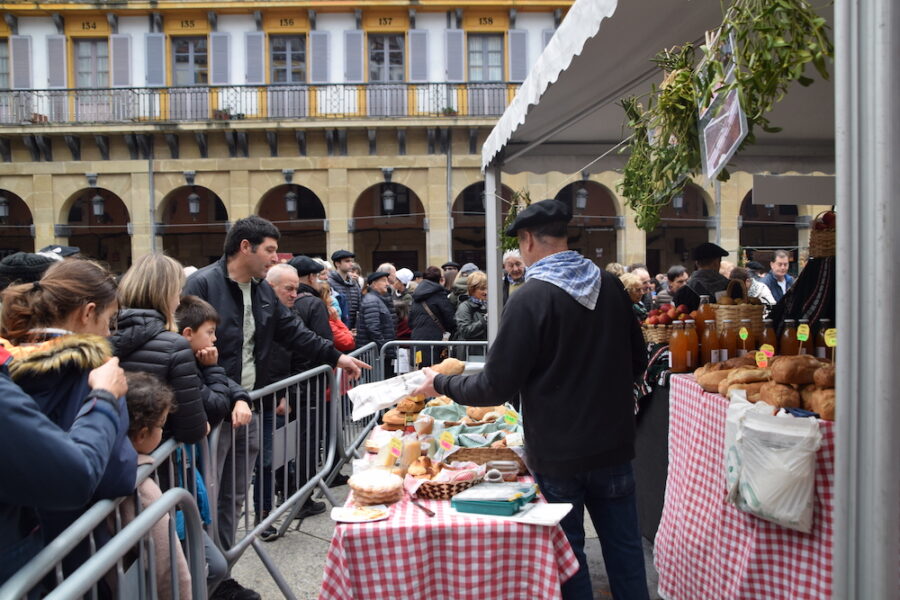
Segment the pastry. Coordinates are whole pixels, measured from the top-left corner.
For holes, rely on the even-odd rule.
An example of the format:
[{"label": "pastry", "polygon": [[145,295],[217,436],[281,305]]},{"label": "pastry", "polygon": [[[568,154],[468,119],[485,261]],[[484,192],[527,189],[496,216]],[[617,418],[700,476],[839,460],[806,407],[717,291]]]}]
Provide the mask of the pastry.
[{"label": "pastry", "polygon": [[810,400],[808,409],[819,414],[822,419],[833,421],[835,418],[835,391],[832,387],[828,389],[816,389],[810,395]]},{"label": "pastry", "polygon": [[432,366],[433,370],[440,374],[449,375],[459,375],[463,373],[465,368],[465,363],[455,358],[445,358],[442,362]]},{"label": "pastry", "polygon": [[445,395],[434,398],[426,404],[427,407],[442,406],[449,405],[454,401]]},{"label": "pastry", "polygon": [[773,381],[765,383],[760,391],[760,400],[774,407],[781,408],[799,408],[801,404],[800,401],[800,393],[791,386],[779,383]]},{"label": "pastry", "polygon": [[820,388],[835,388],[835,368],[832,364],[831,365],[823,366],[815,370],[813,374],[814,384]]},{"label": "pastry", "polygon": [[401,399],[397,406],[397,410],[402,413],[417,413],[421,411],[424,407],[424,402],[420,404],[420,403],[409,397]]},{"label": "pastry", "polygon": [[776,382],[784,384],[794,384],[801,385],[813,383],[813,376],[815,371],[822,365],[815,357],[808,355],[797,355],[795,356],[783,356],[774,362],[771,368],[772,378]]},{"label": "pastry", "polygon": [[354,502],[358,505],[365,505],[386,504],[399,501],[403,496],[403,480],[398,475],[382,469],[372,468],[353,475],[347,483],[353,492]]},{"label": "pastry", "polygon": [[492,412],[497,412],[501,411],[505,412],[505,408],[502,406],[494,406],[482,407],[468,406],[466,409],[466,416],[476,422],[483,421],[486,415]]},{"label": "pastry", "polygon": [[403,414],[395,408],[386,412],[382,417],[383,428],[389,430],[398,430],[404,428],[406,421],[406,415]]}]

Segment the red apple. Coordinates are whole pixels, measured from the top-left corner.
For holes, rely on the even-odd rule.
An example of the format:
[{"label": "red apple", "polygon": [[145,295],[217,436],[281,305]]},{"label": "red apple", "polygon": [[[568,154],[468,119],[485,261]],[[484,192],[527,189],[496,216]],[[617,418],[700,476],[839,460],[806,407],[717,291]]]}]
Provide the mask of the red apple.
[{"label": "red apple", "polygon": [[665,325],[666,325],[672,322],[672,318],[667,314],[663,314],[658,317],[658,324]]},{"label": "red apple", "polygon": [[833,211],[828,211],[823,214],[821,218],[823,222],[827,228],[835,228],[836,224],[836,213]]},{"label": "red apple", "polygon": [[690,312],[690,310],[686,305],[682,304],[677,307],[677,309],[678,313],[682,313],[686,314]]},{"label": "red apple", "polygon": [[647,323],[651,325],[657,325],[659,322],[659,317],[654,315],[655,316],[652,316],[647,319]]},{"label": "red apple", "polygon": [[678,315],[678,311],[674,308],[670,308],[666,313],[670,319],[676,319]]},{"label": "red apple", "polygon": [[648,316],[652,317],[657,316],[660,314],[660,310],[658,309],[654,309],[649,311]]}]

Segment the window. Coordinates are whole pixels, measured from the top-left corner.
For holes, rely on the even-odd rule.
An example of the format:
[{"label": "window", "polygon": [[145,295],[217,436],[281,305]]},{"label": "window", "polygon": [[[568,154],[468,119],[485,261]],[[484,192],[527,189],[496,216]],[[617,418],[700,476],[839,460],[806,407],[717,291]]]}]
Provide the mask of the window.
[{"label": "window", "polygon": [[293,36],[273,36],[270,43],[271,51],[271,83],[278,84],[305,83],[307,78],[306,71],[306,40],[304,35],[295,35]]},{"label": "window", "polygon": [[85,89],[109,88],[109,47],[106,39],[76,39],[74,43],[75,63],[75,87]]},{"label": "window", "polygon": [[2,39],[0,42],[0,89],[10,89],[10,65],[8,40]]},{"label": "window", "polygon": [[404,53],[404,36],[397,34],[382,35],[378,34],[372,34],[368,36],[369,57],[369,82],[402,82],[405,78]]},{"label": "window", "polygon": [[498,34],[483,35],[471,34],[468,38],[468,80],[474,82],[496,82],[503,81],[503,36]]},{"label": "window", "polygon": [[206,38],[177,37],[172,39],[173,61],[173,85],[180,86],[206,85],[208,81],[208,51]]}]

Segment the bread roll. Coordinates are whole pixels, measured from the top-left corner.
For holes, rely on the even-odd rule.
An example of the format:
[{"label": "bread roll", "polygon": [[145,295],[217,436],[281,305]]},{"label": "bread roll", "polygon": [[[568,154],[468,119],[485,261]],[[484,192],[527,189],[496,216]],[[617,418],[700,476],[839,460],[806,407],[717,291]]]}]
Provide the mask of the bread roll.
[{"label": "bread roll", "polygon": [[778,383],[803,385],[813,383],[814,379],[814,373],[821,365],[817,359],[809,355],[797,355],[795,356],[784,356],[775,361],[771,368],[773,380]]},{"label": "bread roll", "polygon": [[813,393],[819,388],[813,384],[808,385],[804,386],[800,389],[801,403],[801,408],[812,411],[811,405]]},{"label": "bread roll", "polygon": [[767,382],[762,387],[760,391],[760,400],[774,407],[781,408],[800,408],[800,395],[798,391],[791,386],[775,382]]},{"label": "bread roll", "polygon": [[822,419],[833,421],[835,418],[835,390],[831,388],[829,389],[818,389],[812,392],[810,400],[810,405],[809,410],[818,413]]},{"label": "bread roll", "polygon": [[438,373],[446,375],[459,375],[463,373],[465,368],[465,363],[455,358],[447,358],[431,368]]},{"label": "bread roll", "polygon": [[733,357],[723,362],[723,367],[727,369],[737,369],[735,368],[750,366],[755,367],[756,365],[755,357],[749,354],[739,357]]},{"label": "bread roll", "polygon": [[694,377],[699,381],[700,377],[701,377],[709,371],[709,365],[712,363],[708,363],[696,369],[693,373]]},{"label": "bread roll", "polygon": [[402,428],[405,424],[406,420],[406,416],[397,409],[395,408],[386,412],[382,417],[382,421],[384,425],[393,426],[398,426]]},{"label": "bread roll", "polygon": [[762,387],[769,382],[759,381],[754,382],[734,383],[728,386],[725,396],[729,398],[732,391],[740,389],[745,391],[747,396],[748,401],[755,402],[759,399]]},{"label": "bread roll", "polygon": [[424,402],[420,403],[409,397],[401,399],[397,406],[397,410],[402,413],[417,413],[421,411],[424,407]]},{"label": "bread roll", "polygon": [[719,371],[708,372],[699,377],[698,378],[698,383],[706,392],[717,393],[719,384],[725,379],[727,378],[731,371],[729,370],[717,370]]},{"label": "bread roll", "polygon": [[475,422],[482,421],[487,414],[493,412],[498,412],[502,411],[505,412],[505,408],[501,406],[477,407],[469,406],[466,409],[466,415]]},{"label": "bread roll", "polygon": [[814,383],[820,388],[835,388],[835,368],[832,364],[831,365],[823,366],[815,370],[813,375]]}]

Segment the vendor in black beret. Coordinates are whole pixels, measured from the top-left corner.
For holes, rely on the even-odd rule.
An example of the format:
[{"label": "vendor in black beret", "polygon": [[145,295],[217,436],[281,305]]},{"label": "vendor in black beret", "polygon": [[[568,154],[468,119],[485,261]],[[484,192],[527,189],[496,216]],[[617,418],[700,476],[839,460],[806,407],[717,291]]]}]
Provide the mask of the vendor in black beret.
[{"label": "vendor in black beret", "polygon": [[719,273],[721,258],[728,256],[728,252],[719,246],[709,242],[705,242],[694,248],[692,255],[697,269],[690,277],[684,286],[673,296],[673,301],[676,305],[685,304],[691,310],[695,310],[699,305],[701,296],[708,295],[711,303],[716,301],[716,293],[726,290],[729,280]]},{"label": "vendor in black beret", "polygon": [[573,216],[567,205],[560,201],[553,199],[546,199],[541,201],[533,203],[520,212],[518,214],[511,225],[505,230],[505,235],[511,237],[516,237],[519,229],[527,228],[528,229],[555,222],[569,222]]},{"label": "vendor in black beret", "polygon": [[47,268],[58,260],[45,255],[32,253],[16,252],[0,260],[0,290],[17,283],[30,283],[40,280]]}]

